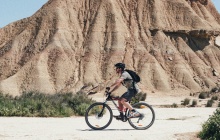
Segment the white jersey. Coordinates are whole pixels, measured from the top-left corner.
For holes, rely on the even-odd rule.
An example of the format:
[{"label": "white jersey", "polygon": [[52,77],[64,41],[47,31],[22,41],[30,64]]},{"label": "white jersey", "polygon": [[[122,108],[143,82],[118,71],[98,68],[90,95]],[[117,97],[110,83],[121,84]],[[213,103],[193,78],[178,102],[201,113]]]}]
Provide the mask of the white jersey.
[{"label": "white jersey", "polygon": [[137,94],[140,90],[136,82],[134,82],[134,87],[133,86],[133,81],[131,75],[126,71],[124,71],[120,77],[120,78],[125,79],[123,81],[123,85],[128,89],[133,89],[135,87],[135,88],[137,92]]}]

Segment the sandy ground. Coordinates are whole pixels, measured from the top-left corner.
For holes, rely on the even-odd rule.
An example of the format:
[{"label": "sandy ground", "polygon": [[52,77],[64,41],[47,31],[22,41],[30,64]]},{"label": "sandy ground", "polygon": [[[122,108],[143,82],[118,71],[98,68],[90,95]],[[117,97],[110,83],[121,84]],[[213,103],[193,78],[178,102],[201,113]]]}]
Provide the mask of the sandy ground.
[{"label": "sandy ground", "polygon": [[[84,117],[53,118],[37,118],[15,117],[0,117],[0,140],[89,140],[93,139],[98,140],[125,140],[168,140],[196,140],[196,134],[202,129],[202,125],[217,108],[193,107],[195,108],[162,108],[157,105],[170,105],[174,103],[180,104],[183,99],[189,97],[186,95],[183,96],[179,95],[173,96],[149,94],[146,101],[153,106],[156,114],[156,119],[152,127],[146,130],[136,130],[131,127],[128,122],[124,122],[118,121],[114,119],[111,124],[107,129],[98,131],[92,130],[88,127],[85,121]],[[99,96],[95,98],[100,101],[104,101],[104,97]]]},{"label": "sandy ground", "polygon": [[95,131],[90,129],[85,122],[84,117],[53,118],[37,118],[15,117],[0,117],[0,139],[3,140],[89,140],[93,139],[100,140],[106,139],[104,140],[121,140],[125,139],[132,140],[171,140],[181,140],[195,138],[195,132],[201,131],[201,124],[208,119],[209,115],[211,115],[216,108],[155,108],[156,118],[155,122],[152,127],[146,130],[135,130],[126,122],[122,122],[114,119],[111,124],[107,129],[100,131]]}]

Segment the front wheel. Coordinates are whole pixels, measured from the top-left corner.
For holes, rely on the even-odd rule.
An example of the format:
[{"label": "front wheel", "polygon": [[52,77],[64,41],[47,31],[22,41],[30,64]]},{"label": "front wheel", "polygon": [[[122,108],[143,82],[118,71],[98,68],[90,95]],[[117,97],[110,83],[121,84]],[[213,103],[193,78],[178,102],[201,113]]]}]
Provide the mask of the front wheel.
[{"label": "front wheel", "polygon": [[112,121],[113,115],[111,108],[106,104],[99,102],[92,104],[87,110],[85,116],[85,120],[88,126],[93,129],[96,130],[100,130],[104,129],[109,126]]},{"label": "front wheel", "polygon": [[[130,125],[134,128],[139,130],[143,130],[147,129],[153,125],[155,118],[155,113],[152,107],[146,103],[142,102],[138,102],[140,103],[137,103],[133,105],[132,105],[134,109],[140,113],[140,116],[138,117],[128,119]],[[128,113],[130,113],[129,111]]]}]

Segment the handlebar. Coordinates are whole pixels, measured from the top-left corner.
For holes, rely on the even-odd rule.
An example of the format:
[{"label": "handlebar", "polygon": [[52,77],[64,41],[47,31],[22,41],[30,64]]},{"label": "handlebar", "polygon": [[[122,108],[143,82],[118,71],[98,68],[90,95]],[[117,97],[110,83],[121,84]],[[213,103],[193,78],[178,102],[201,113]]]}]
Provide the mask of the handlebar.
[{"label": "handlebar", "polygon": [[110,91],[109,93],[110,87],[106,87],[106,88],[105,92],[106,96],[110,95]]},{"label": "handlebar", "polygon": [[[106,87],[105,94],[107,96],[111,94],[109,91],[110,91],[110,87]],[[98,92],[88,92],[87,95],[91,95],[96,93]]]},{"label": "handlebar", "polygon": [[109,91],[110,89],[110,87],[106,87],[106,91]]},{"label": "handlebar", "polygon": [[117,97],[113,97],[111,96],[111,92],[108,91],[110,91],[110,87],[106,87],[105,94],[107,98],[107,100],[119,100],[119,99],[118,95]]}]

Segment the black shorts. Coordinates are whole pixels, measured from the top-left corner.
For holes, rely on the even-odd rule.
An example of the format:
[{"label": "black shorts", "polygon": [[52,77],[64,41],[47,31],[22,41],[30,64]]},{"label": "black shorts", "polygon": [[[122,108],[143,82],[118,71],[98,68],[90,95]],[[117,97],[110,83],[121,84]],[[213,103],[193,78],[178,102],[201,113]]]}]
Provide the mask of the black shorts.
[{"label": "black shorts", "polygon": [[124,98],[128,101],[130,101],[132,97],[134,97],[136,95],[137,91],[134,89],[128,89],[128,91],[124,93],[121,97],[122,98]]}]

